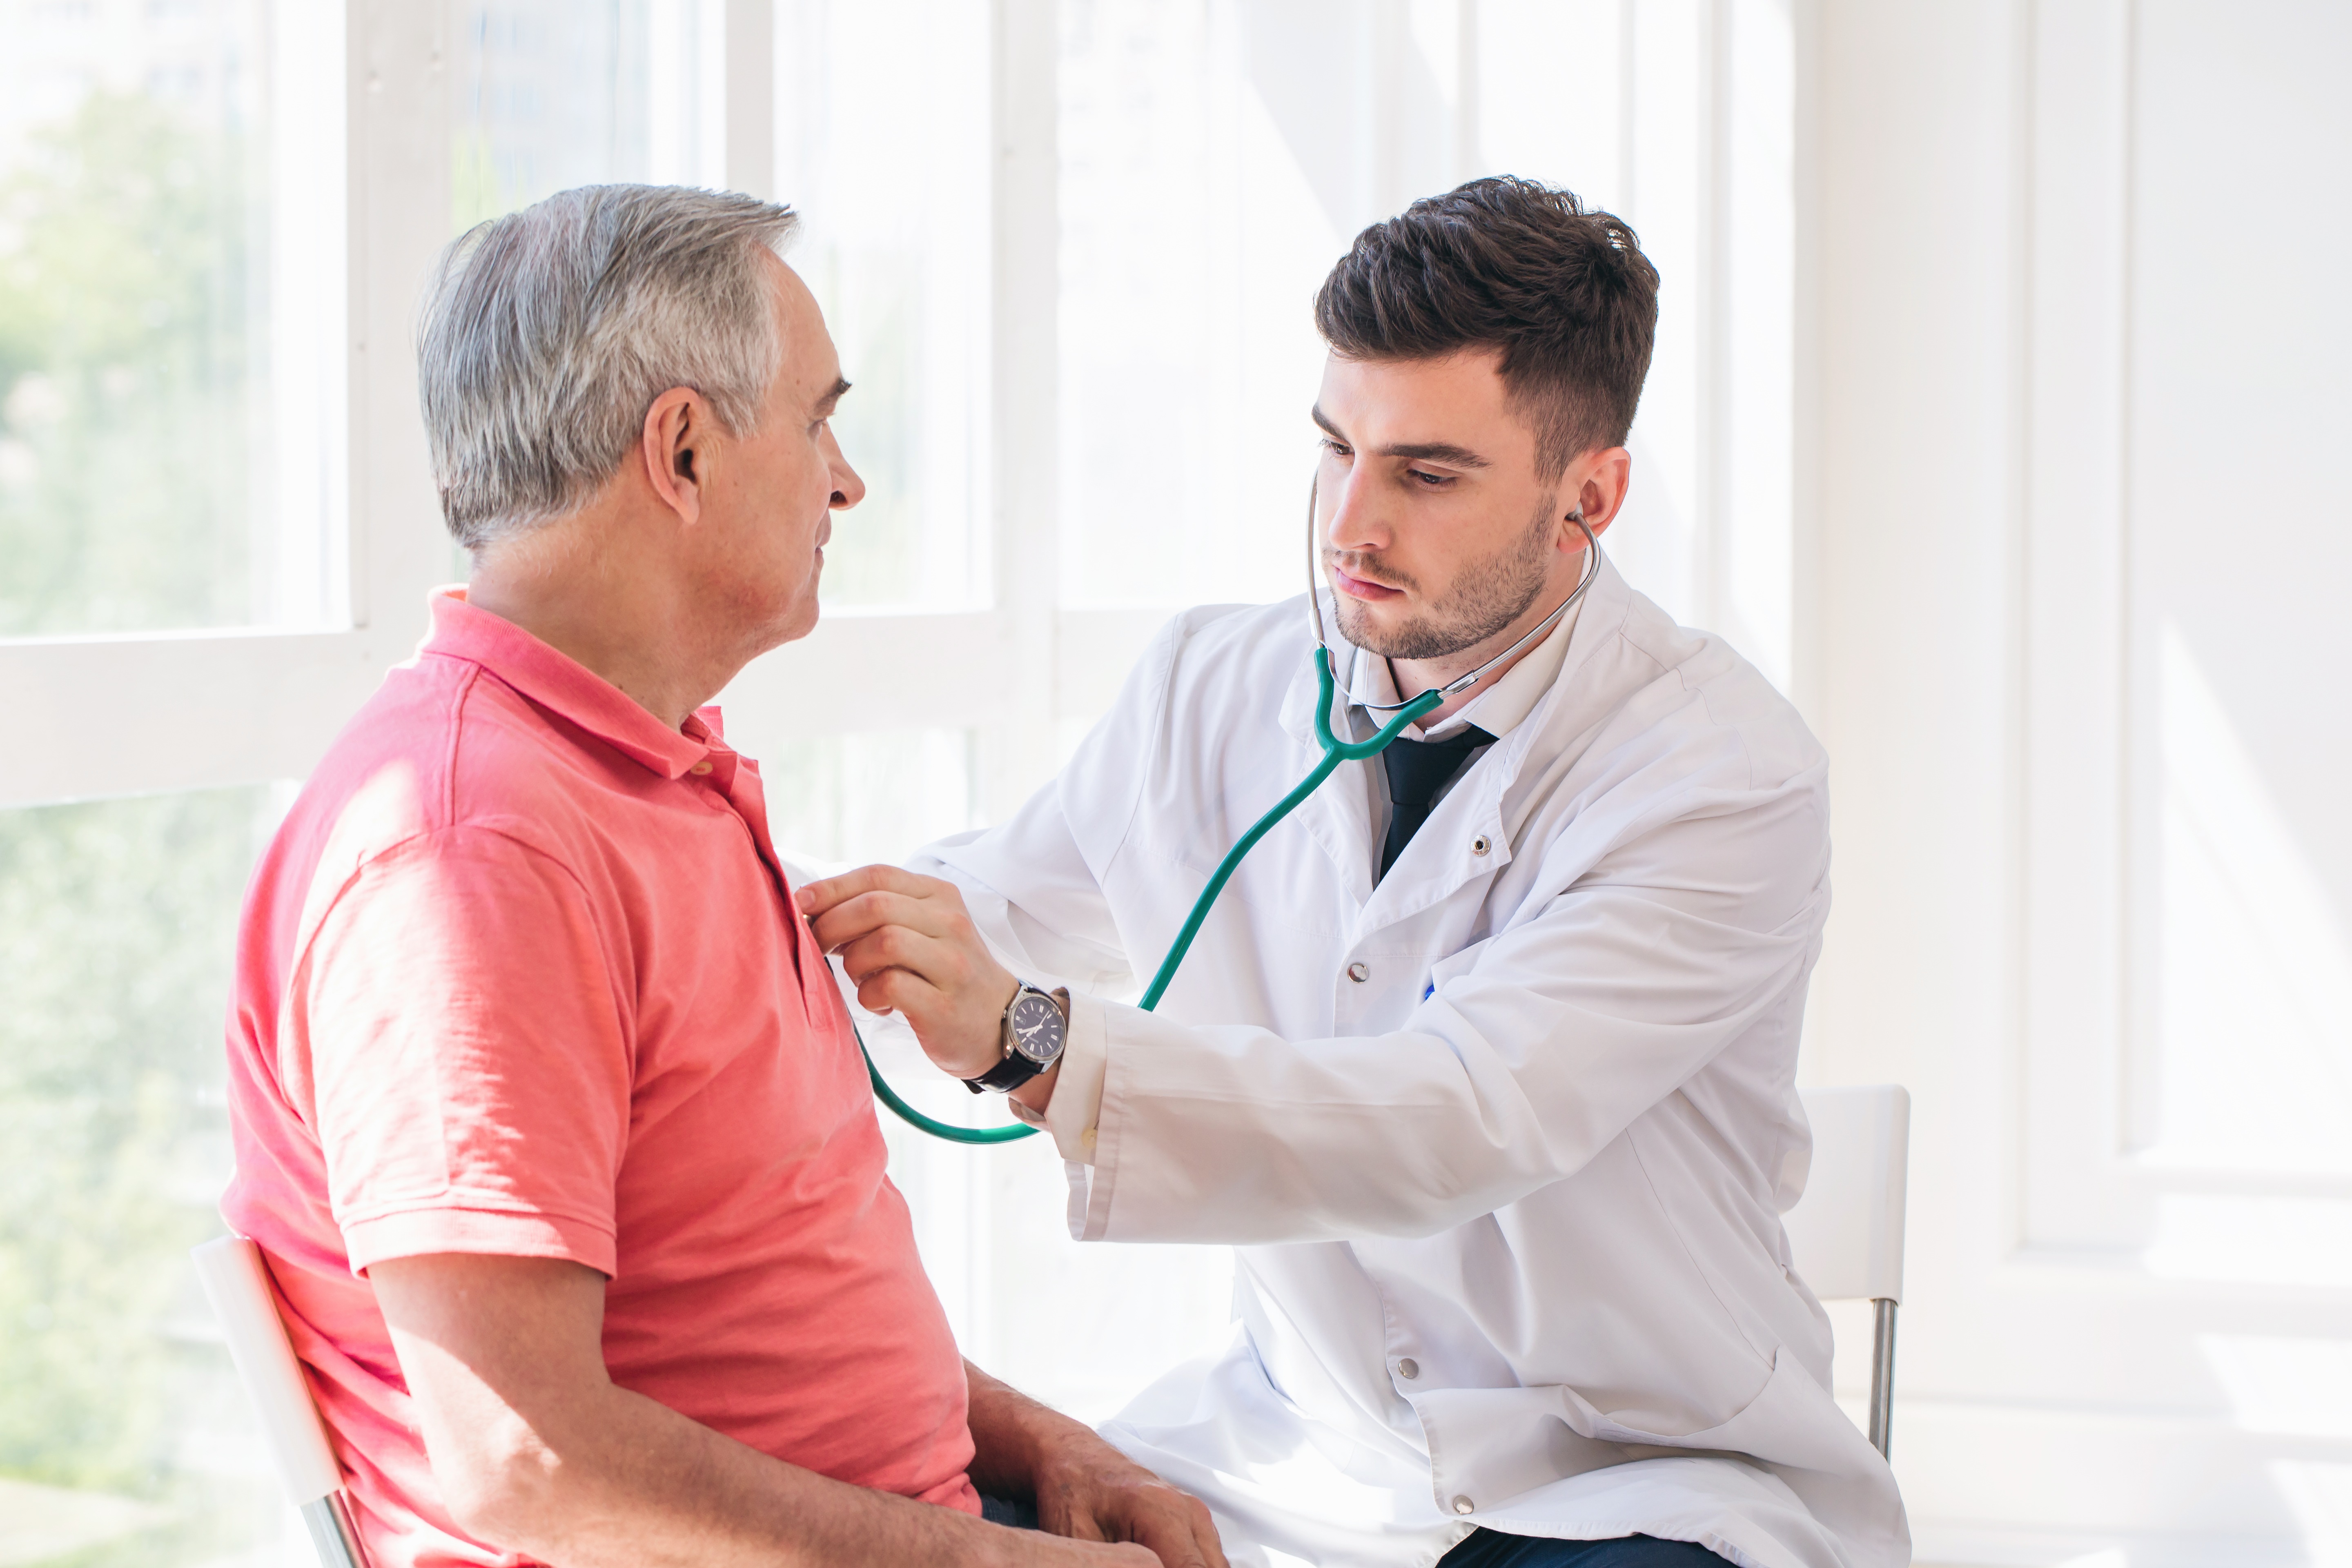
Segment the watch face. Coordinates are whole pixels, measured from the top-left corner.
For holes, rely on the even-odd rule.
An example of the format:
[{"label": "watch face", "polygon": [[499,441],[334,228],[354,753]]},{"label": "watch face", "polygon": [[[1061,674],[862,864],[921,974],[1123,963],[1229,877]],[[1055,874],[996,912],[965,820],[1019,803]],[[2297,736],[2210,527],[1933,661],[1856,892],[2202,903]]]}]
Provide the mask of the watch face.
[{"label": "watch face", "polygon": [[1055,1062],[1064,1048],[1066,1025],[1054,999],[1041,993],[1024,990],[1010,1007],[1008,1019],[1016,1049],[1028,1058],[1042,1065]]}]

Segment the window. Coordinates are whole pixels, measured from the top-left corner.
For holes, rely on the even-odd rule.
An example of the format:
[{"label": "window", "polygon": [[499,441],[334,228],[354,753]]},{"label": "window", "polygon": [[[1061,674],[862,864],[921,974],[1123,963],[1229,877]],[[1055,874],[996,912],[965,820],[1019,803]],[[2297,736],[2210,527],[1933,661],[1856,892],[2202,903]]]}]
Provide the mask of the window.
[{"label": "window", "polygon": [[[1656,475],[1611,543],[1634,580],[1685,616],[1776,636],[1732,589],[1748,513],[1786,518],[1785,478],[1734,443],[1727,377],[1785,373],[1770,237],[1727,192],[1780,211],[1770,148],[1708,118],[1774,68],[1769,28],[1718,48],[1700,0],[1443,0],[1318,10],[1226,0],[0,0],[0,678],[14,744],[0,749],[0,1507],[55,1530],[35,1562],[195,1563],[263,1550],[278,1517],[183,1259],[225,1176],[217,1082],[226,953],[245,874],[284,794],[424,628],[424,592],[462,570],[440,525],[416,416],[411,345],[418,289],[441,246],[468,225],[579,183],[639,179],[725,185],[793,202],[807,225],[792,260],[820,298],[855,390],[835,426],[870,494],[836,523],[820,628],[748,668],[722,697],[732,739],[763,762],[780,843],[825,861],[880,858],[1013,812],[1097,714],[1162,616],[1182,604],[1297,593],[1319,348],[1308,312],[1314,287],[1357,227],[1471,173],[1507,168],[1570,184],[1626,209],[1666,269],[1675,309],[1636,447]],[[1063,1232],[1063,1174],[1045,1140],[970,1152],[885,1127],[948,1312],[975,1360],[1088,1418],[1109,1415],[1153,1371],[1223,1342],[1231,1272],[1221,1249],[1078,1247]],[[884,1068],[934,1115],[1002,1114],[882,1044]],[[1572,53],[1600,64],[1556,110],[1528,62]]]},{"label": "window", "polygon": [[984,6],[925,0],[785,0],[777,16],[777,195],[802,211],[805,226],[790,260],[817,295],[854,390],[834,420],[839,443],[868,487],[860,507],[836,519],[823,589],[827,605],[961,607],[982,602],[989,492],[990,258],[988,16]]},{"label": "window", "polygon": [[253,0],[204,0],[124,18],[125,6],[5,1],[0,13],[0,637],[243,626],[319,626],[343,616],[337,345],[341,335],[339,32],[327,18]]},{"label": "window", "polygon": [[717,0],[448,0],[453,60],[450,132],[452,233],[566,189],[593,183],[639,182],[718,186],[726,184],[724,131],[724,16]]},{"label": "window", "polygon": [[188,1247],[221,1231],[214,1206],[230,1169],[221,1035],[239,895],[285,792],[244,786],[0,813],[0,971],[8,977],[0,1022],[0,1543],[9,1562],[140,1564],[215,1563],[272,1541],[279,1527],[278,1490],[217,1329],[185,1263]]}]

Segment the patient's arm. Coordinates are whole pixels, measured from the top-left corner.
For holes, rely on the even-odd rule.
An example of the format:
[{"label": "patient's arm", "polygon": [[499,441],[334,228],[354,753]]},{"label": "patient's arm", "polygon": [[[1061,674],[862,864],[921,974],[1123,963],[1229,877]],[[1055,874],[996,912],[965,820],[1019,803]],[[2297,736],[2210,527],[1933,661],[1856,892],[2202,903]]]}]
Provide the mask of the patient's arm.
[{"label": "patient's arm", "polygon": [[604,1277],[571,1261],[445,1254],[386,1261],[368,1271],[413,1396],[435,1477],[457,1523],[483,1542],[566,1568],[654,1568],[668,1564],[1051,1564],[1057,1568],[1152,1568],[1152,1555],[1141,1547],[1095,1545],[991,1525],[961,1512],[842,1483],[770,1458],[610,1382],[601,1353]]},{"label": "patient's arm", "polygon": [[1199,1500],[1173,1488],[1114,1448],[1087,1426],[1026,1397],[967,1362],[971,1426],[976,1452],[971,1473],[976,1487],[993,1497],[1034,1499],[1044,1530],[1086,1541],[1132,1541],[1151,1548],[1166,1568],[1228,1568],[1208,1510]]}]

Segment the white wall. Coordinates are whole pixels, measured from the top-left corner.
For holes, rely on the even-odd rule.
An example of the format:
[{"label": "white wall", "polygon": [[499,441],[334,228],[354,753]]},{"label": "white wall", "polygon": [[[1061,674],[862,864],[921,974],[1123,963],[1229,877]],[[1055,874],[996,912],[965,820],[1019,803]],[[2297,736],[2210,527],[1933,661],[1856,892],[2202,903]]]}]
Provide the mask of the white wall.
[{"label": "white wall", "polygon": [[2340,205],[2352,31],[2340,5],[2104,0],[1892,6],[1825,0],[1808,15],[1801,57],[1801,295],[1812,311],[1800,492],[1815,497],[1801,680],[1832,758],[1839,901],[1815,994],[1806,1070],[1816,1081],[1902,1080],[1915,1092],[1910,1266],[1894,1449],[1926,1563],[2333,1563],[2352,1552],[2352,1194],[2344,1114],[2352,1066],[2344,776],[2347,705],[2330,682],[2352,648],[2336,600],[2350,579],[2332,455],[2352,402],[2340,258],[2352,231]]}]

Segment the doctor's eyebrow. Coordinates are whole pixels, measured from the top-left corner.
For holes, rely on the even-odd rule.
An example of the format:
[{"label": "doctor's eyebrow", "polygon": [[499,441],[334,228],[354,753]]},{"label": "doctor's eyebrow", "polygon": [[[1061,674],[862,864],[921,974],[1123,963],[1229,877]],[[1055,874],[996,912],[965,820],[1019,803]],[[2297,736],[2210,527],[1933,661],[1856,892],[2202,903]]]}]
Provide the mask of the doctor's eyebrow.
[{"label": "doctor's eyebrow", "polygon": [[[1468,448],[1444,442],[1395,444],[1380,448],[1375,455],[1405,460],[1423,460],[1462,468],[1481,468],[1491,466],[1490,460]],[[1352,445],[1318,405],[1310,407],[1310,417],[1331,439],[1343,445]]]},{"label": "doctor's eyebrow", "polygon": [[815,417],[822,419],[831,416],[842,396],[851,389],[851,384],[843,378],[837,377],[835,384],[816,403],[813,411]]}]

